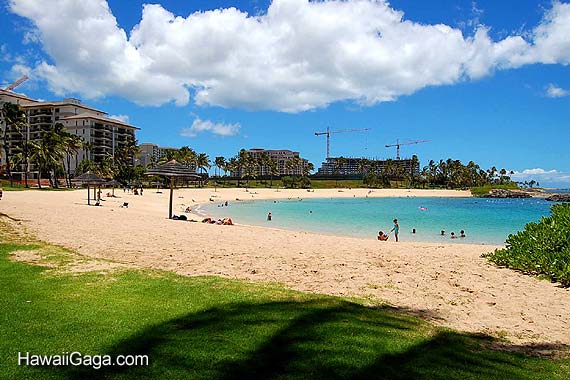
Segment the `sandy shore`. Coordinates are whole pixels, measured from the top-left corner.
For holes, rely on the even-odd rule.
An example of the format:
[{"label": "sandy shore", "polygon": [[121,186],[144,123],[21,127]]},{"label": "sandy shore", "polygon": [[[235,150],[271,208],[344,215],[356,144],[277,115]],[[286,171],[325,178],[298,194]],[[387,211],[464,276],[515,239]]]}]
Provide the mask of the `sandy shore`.
[{"label": "sandy shore", "polygon": [[[570,324],[566,315],[570,309],[570,291],[548,282],[490,265],[480,255],[493,249],[489,246],[453,244],[390,242],[289,231],[252,226],[223,226],[167,220],[168,190],[161,193],[148,189],[142,197],[117,191],[118,198],[104,198],[103,207],[86,207],[86,190],[67,192],[5,192],[0,204],[0,212],[23,220],[24,225],[41,239],[66,246],[88,256],[108,259],[138,267],[159,268],[190,276],[211,275],[255,281],[279,282],[292,289],[336,295],[364,297],[384,301],[394,306],[422,316],[438,324],[470,332],[480,332],[505,337],[515,344],[538,343],[570,344]],[[254,199],[327,197],[382,196],[470,196],[466,191],[377,190],[369,194],[367,189],[319,190],[310,193],[305,190],[229,189],[187,189],[175,191],[174,212],[179,215],[186,207],[208,202],[211,197],[216,202]],[[130,203],[128,209],[118,207],[124,202]]]}]

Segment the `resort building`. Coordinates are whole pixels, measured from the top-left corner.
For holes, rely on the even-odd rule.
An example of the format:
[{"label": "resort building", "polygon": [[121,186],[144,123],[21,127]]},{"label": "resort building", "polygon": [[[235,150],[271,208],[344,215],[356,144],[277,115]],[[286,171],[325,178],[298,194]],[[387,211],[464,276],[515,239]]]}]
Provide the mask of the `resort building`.
[{"label": "resort building", "polygon": [[[248,154],[254,158],[259,163],[256,168],[258,177],[268,177],[271,175],[269,166],[262,164],[262,159],[265,155],[276,163],[278,176],[289,175],[294,175],[298,176],[303,174],[303,169],[309,164],[308,160],[301,158],[299,152],[288,150],[268,150],[260,148],[253,148],[248,150],[247,149]],[[242,168],[231,172],[231,177],[243,177],[244,173],[244,169]],[[299,160],[299,165],[289,166],[288,162],[296,159]]]},{"label": "resort building", "polygon": [[156,164],[160,158],[160,149],[158,145],[151,143],[143,143],[139,145],[139,153],[136,158],[137,164],[145,167]]},{"label": "resort building", "polygon": [[339,166],[339,157],[334,158],[327,158],[326,160],[318,170],[317,175],[324,176],[357,176],[362,175],[365,170],[365,166],[367,166],[377,173],[381,173],[385,171],[388,163],[389,161],[393,167],[403,173],[412,173],[419,174],[420,168],[419,160],[408,159],[392,160],[383,160],[360,158],[344,158],[344,163]]},{"label": "resort building", "polygon": [[[67,98],[60,101],[38,101],[13,92],[0,89],[0,107],[6,102],[18,104],[26,115],[26,121],[25,130],[19,131],[7,127],[4,120],[0,121],[2,130],[6,130],[8,140],[7,145],[8,153],[12,155],[20,150],[24,141],[33,141],[41,138],[41,133],[58,123],[62,124],[67,132],[80,136],[89,145],[72,157],[70,164],[70,170],[73,175],[77,166],[83,159],[88,159],[98,163],[102,161],[107,157],[114,155],[116,150],[125,144],[130,139],[135,139],[135,132],[138,128],[120,120],[108,117],[107,113],[85,105],[79,99]],[[21,168],[13,168],[13,173],[18,173]],[[2,162],[5,162],[5,153],[3,152]]]}]

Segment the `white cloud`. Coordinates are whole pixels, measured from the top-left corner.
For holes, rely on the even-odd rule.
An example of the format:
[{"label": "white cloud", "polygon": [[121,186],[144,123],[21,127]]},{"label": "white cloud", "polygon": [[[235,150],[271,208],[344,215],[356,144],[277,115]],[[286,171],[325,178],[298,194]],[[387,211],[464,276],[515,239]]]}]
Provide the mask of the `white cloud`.
[{"label": "white cloud", "polygon": [[551,183],[566,184],[566,183],[570,184],[570,173],[557,171],[558,170],[547,170],[540,168],[534,168],[532,169],[526,169],[521,172],[515,171],[515,174],[511,175],[511,178],[516,181],[523,181],[534,180],[539,182],[543,184]]},{"label": "white cloud", "polygon": [[428,86],[448,85],[489,75],[495,70],[512,68],[535,63],[570,65],[570,4],[555,2],[527,41],[522,36],[511,36],[495,43],[484,26],[479,27],[473,37],[465,37],[460,30],[443,24],[427,25],[405,20],[403,12],[392,9],[387,2],[378,0],[317,1],[299,0],[274,0],[264,15],[252,16],[234,8],[197,12],[186,17],[176,16],[157,4],[144,4],[141,22],[129,34],[120,28],[105,0],[85,0],[78,2],[63,0],[10,0],[10,10],[33,21],[44,48],[54,63],[41,62],[33,68],[35,75],[45,78],[53,91],[62,94],[75,92],[87,97],[101,97],[112,93],[142,104],[157,105],[173,101],[179,105],[188,104],[192,92],[195,104],[247,109],[268,109],[289,112],[299,112],[325,106],[333,102],[347,100],[365,105],[394,100],[403,95],[408,95]]},{"label": "white cloud", "polygon": [[116,119],[121,121],[125,123],[129,123],[129,117],[130,116],[121,114],[119,115],[113,115],[109,116],[109,118]]},{"label": "white cloud", "polygon": [[547,87],[546,92],[546,96],[553,98],[558,98],[568,96],[570,95],[570,91],[568,90],[563,89],[553,84],[549,84]]},{"label": "white cloud", "polygon": [[203,120],[196,118],[190,128],[184,128],[180,131],[180,135],[184,137],[195,137],[202,132],[209,132],[216,135],[223,136],[233,136],[238,134],[241,127],[239,123],[230,124],[220,123],[215,123],[209,120]]}]

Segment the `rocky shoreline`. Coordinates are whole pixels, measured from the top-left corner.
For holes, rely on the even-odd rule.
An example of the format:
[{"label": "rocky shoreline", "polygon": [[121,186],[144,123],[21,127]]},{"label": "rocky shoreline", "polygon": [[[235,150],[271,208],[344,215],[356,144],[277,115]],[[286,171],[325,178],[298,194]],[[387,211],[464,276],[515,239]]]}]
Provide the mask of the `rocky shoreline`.
[{"label": "rocky shoreline", "polygon": [[531,198],[532,196],[529,192],[518,190],[493,189],[487,194],[482,196],[484,198]]},{"label": "rocky shoreline", "polygon": [[570,202],[570,194],[566,193],[545,193],[539,190],[522,190],[524,189],[516,190],[492,189],[488,194],[481,196],[484,198],[543,198],[548,201],[555,202]]},{"label": "rocky shoreline", "polygon": [[547,201],[558,202],[570,202],[570,194],[566,193],[555,193],[557,194],[553,194],[547,197],[546,198]]}]

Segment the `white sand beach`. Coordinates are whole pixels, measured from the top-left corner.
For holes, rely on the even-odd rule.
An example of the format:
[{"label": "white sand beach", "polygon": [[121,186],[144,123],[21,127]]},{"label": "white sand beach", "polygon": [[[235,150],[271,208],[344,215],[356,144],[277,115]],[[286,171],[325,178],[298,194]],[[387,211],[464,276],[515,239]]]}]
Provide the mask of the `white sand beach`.
[{"label": "white sand beach", "polygon": [[[225,226],[168,220],[168,189],[160,193],[148,188],[141,197],[115,190],[116,198],[104,198],[103,207],[87,207],[87,190],[54,192],[40,191],[5,192],[0,205],[0,212],[21,220],[21,224],[40,239],[71,248],[86,256],[106,259],[136,267],[158,268],[189,276],[212,275],[258,282],[276,282],[293,289],[318,293],[366,298],[372,302],[383,301],[393,306],[421,316],[437,324],[469,332],[481,332],[503,337],[514,343],[551,343],[570,344],[570,324],[567,314],[570,309],[570,291],[549,282],[491,265],[479,256],[495,247],[482,245],[394,242],[379,242],[375,240],[314,234],[243,225]],[[184,189],[174,191],[174,214],[181,214],[186,207],[193,207],[212,198],[217,202],[251,199],[407,196],[413,197],[430,196],[469,196],[469,192],[433,190],[376,190],[370,193],[367,189],[319,190],[310,193],[305,190],[245,189]],[[129,209],[119,207],[124,202],[129,202]]]}]

